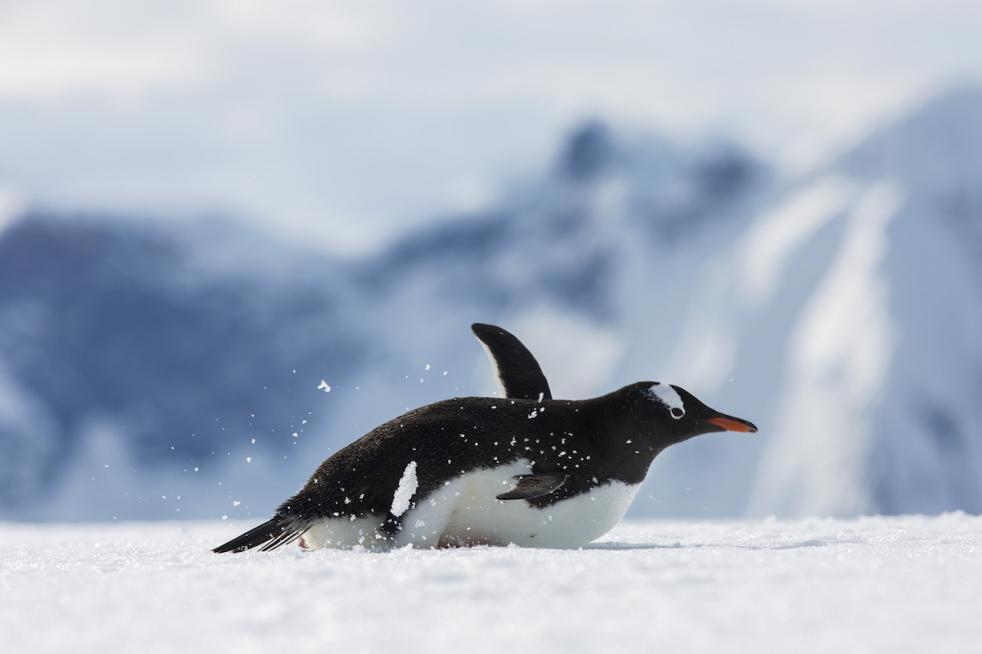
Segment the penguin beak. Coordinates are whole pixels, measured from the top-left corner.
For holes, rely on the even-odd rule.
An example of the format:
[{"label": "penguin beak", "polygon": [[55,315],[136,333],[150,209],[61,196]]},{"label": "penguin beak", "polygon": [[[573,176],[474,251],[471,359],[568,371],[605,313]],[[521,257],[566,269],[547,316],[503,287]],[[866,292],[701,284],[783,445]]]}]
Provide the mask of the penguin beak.
[{"label": "penguin beak", "polygon": [[718,414],[707,420],[707,422],[724,431],[755,433],[758,431],[757,427],[751,422],[735,417],[722,414]]}]

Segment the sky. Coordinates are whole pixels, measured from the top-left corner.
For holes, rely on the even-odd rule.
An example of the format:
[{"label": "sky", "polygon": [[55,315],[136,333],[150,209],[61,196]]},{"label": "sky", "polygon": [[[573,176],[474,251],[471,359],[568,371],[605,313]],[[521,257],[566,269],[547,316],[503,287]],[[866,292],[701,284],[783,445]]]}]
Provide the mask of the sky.
[{"label": "sky", "polygon": [[565,2],[545,0],[263,2],[212,0],[131,3],[124,0],[27,2],[0,0],[0,209],[32,203],[68,210],[108,210],[168,219],[213,212],[242,216],[285,235],[341,252],[362,252],[428,219],[485,205],[506,186],[544,169],[567,130],[590,117],[683,139],[735,138],[792,174],[807,169],[926,96],[949,85],[982,80],[982,4],[974,0],[929,2],[816,0]]}]

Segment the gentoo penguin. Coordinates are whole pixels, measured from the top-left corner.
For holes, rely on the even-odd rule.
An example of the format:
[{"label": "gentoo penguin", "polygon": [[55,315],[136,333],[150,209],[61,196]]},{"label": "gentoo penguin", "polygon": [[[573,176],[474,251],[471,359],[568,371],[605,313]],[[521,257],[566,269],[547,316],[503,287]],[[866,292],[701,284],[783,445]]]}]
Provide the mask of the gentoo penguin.
[{"label": "gentoo penguin", "polygon": [[515,336],[497,326],[476,324],[471,327],[496,366],[504,397],[471,397],[446,400],[415,409],[381,425],[325,460],[302,489],[279,507],[271,519],[213,550],[220,553],[252,549],[271,550],[301,538],[302,548],[363,546],[372,549],[404,546],[431,547],[513,544],[536,547],[576,547],[602,536],[623,517],[655,457],[667,447],[701,434],[724,431],[757,432],[753,423],[714,411],[679,386],[656,382],[637,382],[603,396],[585,400],[555,400],[536,360]]}]

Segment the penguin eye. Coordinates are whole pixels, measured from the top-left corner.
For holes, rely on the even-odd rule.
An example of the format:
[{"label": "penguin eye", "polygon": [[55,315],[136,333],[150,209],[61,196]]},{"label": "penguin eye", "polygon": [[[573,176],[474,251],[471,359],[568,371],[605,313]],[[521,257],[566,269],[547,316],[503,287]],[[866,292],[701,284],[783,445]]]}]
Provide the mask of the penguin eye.
[{"label": "penguin eye", "polygon": [[673,407],[670,411],[673,418],[678,419],[684,416],[685,413],[683,409],[677,407]]}]

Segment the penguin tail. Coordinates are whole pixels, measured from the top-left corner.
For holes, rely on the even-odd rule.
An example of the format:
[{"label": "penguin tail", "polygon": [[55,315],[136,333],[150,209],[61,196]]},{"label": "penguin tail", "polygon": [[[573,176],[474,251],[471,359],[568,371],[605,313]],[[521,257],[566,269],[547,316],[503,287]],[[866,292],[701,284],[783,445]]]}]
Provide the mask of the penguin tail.
[{"label": "penguin tail", "polygon": [[310,526],[310,522],[292,515],[277,515],[268,521],[213,549],[214,553],[241,552],[259,547],[260,551],[269,551],[292,542],[304,534]]}]

